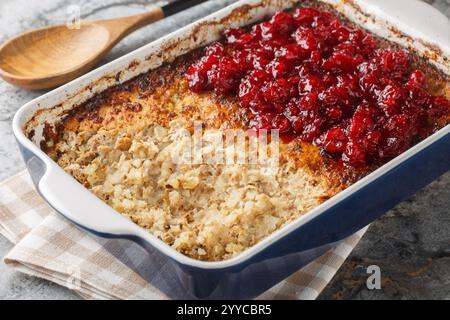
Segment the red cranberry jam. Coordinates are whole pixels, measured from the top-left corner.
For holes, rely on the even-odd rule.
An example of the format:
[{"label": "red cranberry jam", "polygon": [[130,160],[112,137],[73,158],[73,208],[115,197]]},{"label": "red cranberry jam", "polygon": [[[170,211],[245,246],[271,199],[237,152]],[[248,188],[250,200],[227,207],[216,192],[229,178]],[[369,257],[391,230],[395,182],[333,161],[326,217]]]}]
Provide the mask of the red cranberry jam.
[{"label": "red cranberry jam", "polygon": [[450,111],[449,101],[443,96],[432,96],[425,90],[426,78],[422,71],[413,69],[407,51],[377,48],[374,37],[360,29],[352,29],[342,25],[335,15],[312,8],[301,8],[292,13],[278,12],[268,21],[253,26],[250,31],[240,28],[226,30],[224,44],[217,42],[206,48],[204,56],[188,69],[186,76],[191,90],[195,92],[213,91],[219,95],[238,95],[242,107],[250,109],[255,115],[248,125],[255,129],[278,129],[282,133],[314,144],[322,148],[323,152],[351,167],[359,167],[383,162],[402,153],[419,139],[425,137],[430,131],[430,123]]}]

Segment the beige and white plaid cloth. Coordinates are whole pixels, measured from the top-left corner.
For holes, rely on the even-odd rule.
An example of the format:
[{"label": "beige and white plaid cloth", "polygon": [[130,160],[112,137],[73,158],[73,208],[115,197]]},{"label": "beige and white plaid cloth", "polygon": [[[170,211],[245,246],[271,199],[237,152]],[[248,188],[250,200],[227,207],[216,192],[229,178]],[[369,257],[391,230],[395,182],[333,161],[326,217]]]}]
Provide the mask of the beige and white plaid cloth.
[{"label": "beige and white plaid cloth", "polygon": [[[168,287],[172,298],[183,297],[182,289],[175,285],[176,281],[167,277],[167,273],[161,272],[168,262],[158,260],[150,256],[135,244],[126,240],[115,240],[98,238],[81,230],[53,211],[37,194],[27,173],[24,171],[0,183],[0,233],[16,245],[4,258],[5,263],[21,272],[49,280],[74,290],[83,298],[92,299],[167,299],[168,297],[157,288]],[[296,273],[261,295],[258,299],[315,299],[329,282],[366,231],[364,229],[343,241],[334,249],[312,262]]]}]

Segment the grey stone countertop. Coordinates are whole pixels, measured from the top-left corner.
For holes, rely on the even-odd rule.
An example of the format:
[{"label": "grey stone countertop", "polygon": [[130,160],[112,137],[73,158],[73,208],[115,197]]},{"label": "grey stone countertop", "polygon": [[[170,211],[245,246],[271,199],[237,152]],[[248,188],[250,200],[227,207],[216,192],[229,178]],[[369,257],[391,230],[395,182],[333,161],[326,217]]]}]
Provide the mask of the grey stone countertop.
[{"label": "grey stone countertop", "polygon": [[[442,177],[374,222],[363,239],[326,289],[318,298],[326,299],[450,299],[450,172]],[[64,23],[68,17],[68,5],[78,5],[82,18],[93,19],[114,17],[142,12],[156,1],[148,0],[113,0],[93,1],[81,0],[77,1],[49,0],[38,1],[20,0],[0,0],[0,42],[22,31],[51,24]],[[12,134],[11,122],[15,112],[20,106],[43,93],[22,90],[0,80],[0,181],[24,169],[21,159]],[[212,0],[207,3],[141,29],[125,39],[111,51],[101,64],[112,60],[228,4],[235,1],[229,0]],[[80,299],[76,294],[55,284],[13,271],[0,262],[0,299]],[[381,290],[368,290],[366,286],[367,270],[368,265],[378,265],[381,269]],[[426,0],[448,16],[450,16],[450,0]],[[0,235],[0,259],[11,249],[11,244]]]}]

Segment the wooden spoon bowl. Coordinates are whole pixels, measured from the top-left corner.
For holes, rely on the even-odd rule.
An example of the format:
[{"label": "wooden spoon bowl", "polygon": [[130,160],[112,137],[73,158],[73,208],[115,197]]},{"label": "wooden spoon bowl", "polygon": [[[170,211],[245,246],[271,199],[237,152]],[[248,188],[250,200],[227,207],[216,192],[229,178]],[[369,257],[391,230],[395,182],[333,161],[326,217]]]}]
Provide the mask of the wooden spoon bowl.
[{"label": "wooden spoon bowl", "polygon": [[103,57],[103,53],[107,50],[110,35],[109,30],[100,25],[87,24],[78,29],[70,29],[65,26],[58,26],[43,28],[22,34],[5,43],[0,49],[0,75],[7,81],[18,86],[29,89],[47,89],[69,81],[88,71]]}]

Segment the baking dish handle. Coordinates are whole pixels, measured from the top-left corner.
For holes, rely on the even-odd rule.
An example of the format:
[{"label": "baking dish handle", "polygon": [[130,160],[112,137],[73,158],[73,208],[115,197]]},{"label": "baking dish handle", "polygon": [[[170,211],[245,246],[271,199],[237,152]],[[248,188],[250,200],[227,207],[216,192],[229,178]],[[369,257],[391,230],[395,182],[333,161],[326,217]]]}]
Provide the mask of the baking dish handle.
[{"label": "baking dish handle", "polygon": [[85,188],[71,176],[58,167],[50,165],[48,165],[45,173],[37,184],[38,191],[51,207],[68,219],[79,226],[100,236],[109,237],[122,237],[131,233],[129,228],[130,221],[116,212],[110,207]]}]

